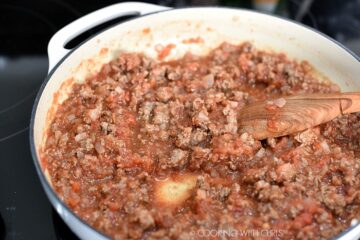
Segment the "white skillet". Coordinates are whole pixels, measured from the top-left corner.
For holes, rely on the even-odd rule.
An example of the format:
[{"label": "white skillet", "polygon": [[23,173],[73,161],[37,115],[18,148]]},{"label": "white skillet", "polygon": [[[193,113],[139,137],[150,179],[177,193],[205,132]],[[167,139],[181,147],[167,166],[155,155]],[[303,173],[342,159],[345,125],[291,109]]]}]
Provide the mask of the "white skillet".
[{"label": "white skillet", "polygon": [[[82,239],[90,240],[95,239],[107,239],[107,237],[91,227],[74,214],[59,198],[53,190],[47,173],[46,166],[41,160],[41,150],[46,138],[46,131],[52,118],[52,114],[60,103],[66,98],[73,83],[83,81],[85,77],[97,73],[101,65],[113,59],[119,51],[141,52],[156,59],[157,53],[155,49],[157,45],[175,44],[176,46],[165,60],[180,58],[185,52],[190,51],[197,54],[205,54],[211,49],[225,41],[236,44],[245,41],[252,41],[258,48],[269,50],[284,52],[291,58],[308,61],[317,68],[322,75],[326,76],[339,85],[343,91],[351,91],[360,90],[360,65],[359,58],[339,43],[324,35],[312,29],[288,20],[247,10],[215,7],[175,9],[149,4],[136,2],[127,2],[114,5],[98,10],[71,23],[56,33],[50,41],[48,48],[49,60],[49,74],[39,92],[35,102],[32,114],[30,130],[30,140],[32,153],[35,165],[43,187],[51,203],[62,218],[75,234]],[[73,38],[86,30],[106,21],[122,16],[131,16],[138,15],[139,17],[116,25],[92,37],[73,50],[65,50],[64,45]],[[354,225],[341,235],[337,239],[358,239],[360,235],[360,224],[354,221]],[[183,40],[200,37],[205,41],[194,44],[185,44]]]}]

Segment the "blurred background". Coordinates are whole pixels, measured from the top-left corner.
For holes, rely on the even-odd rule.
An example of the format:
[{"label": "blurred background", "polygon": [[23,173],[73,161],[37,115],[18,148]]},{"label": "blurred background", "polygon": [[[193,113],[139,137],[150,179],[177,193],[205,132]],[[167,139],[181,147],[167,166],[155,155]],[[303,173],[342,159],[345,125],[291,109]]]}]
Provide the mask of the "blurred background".
[{"label": "blurred background", "polygon": [[[77,239],[65,225],[50,205],[42,190],[31,159],[29,148],[28,126],[33,102],[36,94],[47,74],[48,62],[46,50],[48,41],[55,32],[70,22],[94,10],[119,2],[114,0],[36,0],[32,1],[20,0],[0,0],[0,163],[0,240],[23,239],[49,240],[56,239]],[[221,6],[251,9],[292,19],[303,23],[324,33],[341,42],[359,56],[360,52],[360,0],[157,0],[147,2],[174,7],[201,6]],[[71,42],[71,47],[75,45],[101,29],[97,28],[88,32]],[[113,24],[124,19],[117,19],[109,24]]]}]

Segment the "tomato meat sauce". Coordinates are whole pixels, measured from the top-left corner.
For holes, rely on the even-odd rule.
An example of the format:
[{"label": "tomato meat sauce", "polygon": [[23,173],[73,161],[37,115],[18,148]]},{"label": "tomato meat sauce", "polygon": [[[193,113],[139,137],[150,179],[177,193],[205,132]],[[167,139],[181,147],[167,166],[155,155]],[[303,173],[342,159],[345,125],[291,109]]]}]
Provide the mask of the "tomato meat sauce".
[{"label": "tomato meat sauce", "polygon": [[159,63],[140,54],[122,53],[114,60],[103,66],[100,73],[80,84],[75,84],[68,99],[60,105],[51,124],[43,153],[54,189],[60,197],[73,211],[94,228],[114,239],[193,239],[210,238],[203,233],[220,233],[209,236],[215,239],[221,239],[221,233],[229,231],[259,230],[263,233],[275,234],[261,237],[281,239],[330,239],[349,227],[352,221],[360,218],[360,114],[341,116],[328,123],[288,136],[257,141],[248,133],[240,133],[237,122],[237,114],[241,108],[253,102],[274,99],[281,99],[269,105],[283,106],[282,96],[303,93],[327,93],[340,91],[338,87],[330,82],[320,81],[309,63],[290,60],[283,54],[271,53],[259,50],[249,43],[234,45],[224,43],[204,57],[188,54],[176,61]]}]

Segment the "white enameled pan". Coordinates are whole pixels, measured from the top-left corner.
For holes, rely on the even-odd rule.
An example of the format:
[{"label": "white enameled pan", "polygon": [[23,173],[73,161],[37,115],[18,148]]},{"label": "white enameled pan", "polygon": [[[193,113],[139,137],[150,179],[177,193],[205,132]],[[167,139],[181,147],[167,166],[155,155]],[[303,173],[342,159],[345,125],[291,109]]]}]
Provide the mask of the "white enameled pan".
[{"label": "white enameled pan", "polygon": [[[87,224],[74,214],[60,199],[52,188],[46,165],[42,159],[42,147],[46,139],[46,133],[53,114],[59,104],[66,99],[73,83],[82,81],[88,76],[96,74],[102,65],[115,57],[119,51],[140,52],[154,58],[157,56],[156,46],[172,44],[176,46],[164,60],[170,60],[178,58],[188,51],[198,54],[204,54],[224,41],[237,44],[244,41],[250,41],[257,47],[265,50],[283,52],[291,58],[309,61],[323,75],[339,85],[343,91],[351,91],[360,90],[360,65],[359,58],[336,41],[312,29],[288,20],[247,10],[216,7],[173,9],[150,4],[135,2],[128,2],[114,5],[104,8],[83,17],[69,24],[54,35],[48,46],[49,62],[49,73],[39,92],[35,102],[31,118],[30,139],[32,153],[35,165],[43,187],[49,199],[56,210],[72,231],[82,239],[90,240],[95,239],[107,239],[107,237]],[[99,24],[121,16],[133,16],[137,17],[109,28],[90,38],[72,50],[65,50],[64,45],[73,38],[83,32]],[[360,235],[360,224],[355,222],[349,229],[338,237],[338,239],[358,239]],[[185,44],[183,40],[200,37],[204,40],[193,44]]]}]

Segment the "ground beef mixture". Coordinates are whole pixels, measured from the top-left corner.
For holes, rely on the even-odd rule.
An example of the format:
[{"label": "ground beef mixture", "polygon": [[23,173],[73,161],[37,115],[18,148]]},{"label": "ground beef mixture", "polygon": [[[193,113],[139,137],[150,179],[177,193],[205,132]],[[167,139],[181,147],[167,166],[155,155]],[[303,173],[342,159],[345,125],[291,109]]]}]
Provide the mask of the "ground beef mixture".
[{"label": "ground beef mixture", "polygon": [[[93,227],[114,239],[225,239],[249,239],[261,236],[276,239],[328,239],[347,229],[352,221],[360,218],[360,114],[353,114],[340,117],[329,123],[289,136],[256,141],[249,133],[240,133],[237,122],[237,111],[246,105],[258,101],[302,93],[322,93],[339,91],[338,87],[332,84],[319,81],[308,63],[289,60],[285,55],[260,51],[247,42],[237,46],[224,43],[204,57],[188,54],[178,61],[158,63],[140,54],[122,53],[115,60],[104,66],[97,76],[75,85],[69,98],[59,108],[51,125],[43,154],[54,188],[61,198],[72,210]],[[170,190],[166,199],[167,190],[156,194],[158,186],[170,180],[181,182]],[[187,191],[172,203],[172,190]]]}]

